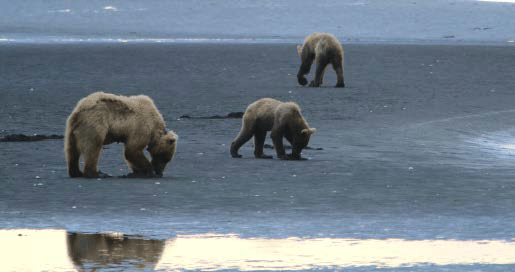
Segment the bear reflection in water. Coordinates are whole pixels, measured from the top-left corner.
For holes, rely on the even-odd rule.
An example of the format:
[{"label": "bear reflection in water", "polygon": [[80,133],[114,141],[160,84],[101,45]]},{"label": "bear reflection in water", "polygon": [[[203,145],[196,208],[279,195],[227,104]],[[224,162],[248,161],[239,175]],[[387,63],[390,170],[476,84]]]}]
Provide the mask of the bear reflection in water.
[{"label": "bear reflection in water", "polygon": [[[254,154],[256,158],[272,159],[272,156],[263,154],[263,149],[267,131],[271,131],[271,136],[278,158],[290,160],[302,160],[301,152],[307,145],[311,136],[317,129],[310,128],[307,122],[301,114],[299,106],[293,102],[283,102],[270,98],[262,98],[249,105],[244,113],[242,121],[242,127],[238,135],[231,144],[231,153],[232,157],[237,158],[242,157],[238,153],[239,148],[253,137],[255,149]],[[283,143],[283,136],[292,144],[292,154],[286,154]]]},{"label": "bear reflection in water", "polygon": [[116,233],[108,234],[93,234],[69,233],[67,238],[68,242],[68,253],[74,264],[83,268],[105,268],[107,265],[129,263],[133,266],[137,266],[138,269],[152,269],[159,260],[164,249],[165,241],[161,240],[151,240],[138,238]]},{"label": "bear reflection in water", "polygon": [[[65,135],[65,152],[69,176],[74,177],[108,177],[108,175],[98,171],[97,167],[103,146],[116,142],[121,142],[125,144],[124,157],[129,167],[133,172],[127,177],[161,177],[166,166],[172,159],[175,153],[178,136],[172,131],[168,131],[163,117],[157,109],[151,98],[144,95],[126,97],[102,92],[96,92],[80,100],[67,120]],[[82,154],[84,158],[84,172],[79,169],[79,161]],[[143,155],[146,147],[152,158],[151,162]]]}]

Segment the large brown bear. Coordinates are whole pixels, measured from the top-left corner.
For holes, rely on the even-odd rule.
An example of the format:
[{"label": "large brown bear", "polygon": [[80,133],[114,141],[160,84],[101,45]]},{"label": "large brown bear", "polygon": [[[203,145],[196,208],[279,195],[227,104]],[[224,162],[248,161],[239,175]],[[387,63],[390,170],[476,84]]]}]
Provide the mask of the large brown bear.
[{"label": "large brown bear", "polygon": [[[300,160],[302,149],[306,147],[312,134],[317,130],[313,128],[309,128],[309,125],[301,114],[299,106],[293,102],[283,102],[270,98],[262,98],[249,105],[244,113],[242,123],[242,127],[238,135],[231,144],[231,156],[237,158],[242,157],[237,153],[240,147],[254,136],[254,154],[256,158],[270,159],[273,156],[268,156],[263,153],[263,148],[267,132],[271,130],[271,136],[278,158]],[[292,154],[287,156],[283,144],[283,135],[292,145]]]},{"label": "large brown bear", "polygon": [[[150,97],[143,95],[126,97],[102,92],[96,92],[80,100],[67,120],[65,136],[65,151],[69,176],[74,177],[107,177],[107,175],[98,171],[97,167],[103,146],[116,142],[121,142],[125,144],[124,157],[129,167],[133,172],[128,177],[161,177],[167,164],[174,157],[178,136],[172,131],[167,131],[164,119]],[[79,163],[80,156],[84,155],[84,172],[80,172]],[[143,155],[146,147],[152,158],[151,162]]]},{"label": "large brown bear", "polygon": [[305,77],[310,71],[313,61],[316,60],[316,70],[315,79],[309,83],[309,87],[319,87],[323,82],[323,78],[326,67],[328,64],[332,64],[337,76],[337,82],[336,87],[344,87],[343,65],[344,59],[344,51],[342,45],[332,34],[316,32],[306,37],[303,45],[298,45],[297,48],[298,54],[302,62],[297,75],[297,78],[300,85],[306,85],[308,81]]}]

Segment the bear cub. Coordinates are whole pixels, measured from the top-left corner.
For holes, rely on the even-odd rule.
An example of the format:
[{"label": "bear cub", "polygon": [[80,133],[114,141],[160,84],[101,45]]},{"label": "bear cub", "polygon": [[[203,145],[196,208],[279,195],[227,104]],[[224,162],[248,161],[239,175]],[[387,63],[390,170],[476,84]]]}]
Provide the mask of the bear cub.
[{"label": "bear cub", "polygon": [[[123,96],[100,92],[96,92],[80,100],[67,120],[65,135],[65,151],[69,177],[108,177],[110,176],[98,171],[97,167],[103,146],[116,142],[124,142],[124,157],[127,164],[133,172],[127,177],[161,177],[166,166],[172,159],[175,153],[178,137],[173,131],[167,131],[164,119],[156,107],[152,99],[145,95],[131,96]],[[84,158],[84,171],[80,171],[79,162],[81,154]],[[148,160],[144,153],[146,147],[153,160]]]},{"label": "bear cub", "polygon": [[[302,115],[299,106],[293,102],[283,102],[270,98],[263,98],[254,102],[248,106],[243,116],[241,129],[239,133],[232,143],[230,152],[233,158],[238,158],[242,156],[238,154],[239,148],[254,136],[254,154],[256,158],[272,159],[272,156],[268,156],[263,153],[263,148],[267,132],[271,130],[271,136],[278,158],[290,160],[302,160],[301,155],[302,149],[306,147],[310,139],[310,136],[317,130],[310,127]],[[283,136],[292,144],[292,154],[286,154],[283,144]]]},{"label": "bear cub", "polygon": [[337,82],[336,87],[344,87],[343,65],[344,59],[344,51],[341,44],[334,35],[327,33],[320,33],[316,32],[306,37],[303,45],[298,45],[297,48],[298,54],[302,61],[297,76],[298,81],[300,85],[306,85],[308,82],[304,75],[309,73],[314,60],[316,63],[316,71],[314,80],[310,82],[309,87],[320,87],[323,82],[323,78],[326,67],[328,64],[332,64],[337,76]]}]

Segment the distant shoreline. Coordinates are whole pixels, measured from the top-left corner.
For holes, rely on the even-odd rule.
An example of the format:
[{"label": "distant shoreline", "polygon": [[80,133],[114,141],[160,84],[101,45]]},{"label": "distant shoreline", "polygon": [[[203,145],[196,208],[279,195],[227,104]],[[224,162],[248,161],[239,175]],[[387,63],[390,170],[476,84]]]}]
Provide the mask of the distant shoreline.
[{"label": "distant shoreline", "polygon": [[[230,37],[222,36],[218,37],[200,36],[153,37],[138,37],[130,35],[102,36],[60,35],[45,35],[17,34],[13,33],[0,35],[0,45],[32,44],[36,45],[41,44],[298,44],[303,42],[304,37],[277,37],[273,36],[253,37]],[[431,45],[496,45],[515,46],[515,39],[499,40],[464,39],[453,36],[445,36],[438,39],[382,38],[336,37],[344,44],[368,44]]]}]

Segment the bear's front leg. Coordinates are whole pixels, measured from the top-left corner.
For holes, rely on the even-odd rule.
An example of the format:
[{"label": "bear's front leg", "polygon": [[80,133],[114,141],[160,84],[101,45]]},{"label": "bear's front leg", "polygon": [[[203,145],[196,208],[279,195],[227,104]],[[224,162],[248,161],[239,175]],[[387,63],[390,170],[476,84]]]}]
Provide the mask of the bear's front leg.
[{"label": "bear's front leg", "polygon": [[287,154],[283,157],[280,159],[287,160],[301,160],[299,161],[307,160],[307,159],[300,156],[301,155],[296,155],[292,153],[293,154]]},{"label": "bear's front leg", "polygon": [[290,160],[308,160],[306,159],[301,157],[301,154],[302,148],[301,148],[297,145],[296,144],[292,144],[292,153],[287,155],[287,159]]},{"label": "bear's front leg", "polygon": [[306,78],[305,79],[305,75],[309,73],[314,59],[314,55],[310,55],[303,58],[302,62],[297,75],[298,83],[303,86],[305,86],[308,82]]},{"label": "bear's front leg", "polygon": [[318,83],[314,80],[312,80],[309,85],[309,87],[320,87],[321,84]]},{"label": "bear's front leg", "polygon": [[281,129],[273,129],[271,133],[271,137],[278,157],[279,159],[283,159],[287,156],[283,145],[283,134],[281,131]]},{"label": "bear's front leg", "polygon": [[134,148],[126,147],[124,154],[127,162],[130,168],[132,169],[133,173],[131,173],[126,177],[139,178],[137,177],[146,178],[155,177],[153,169],[151,164],[145,156],[143,152],[144,148]]},{"label": "bear's front leg", "polygon": [[305,86],[308,82],[308,81],[305,77],[304,75],[299,75],[297,76],[298,80],[298,83],[303,86]]}]

